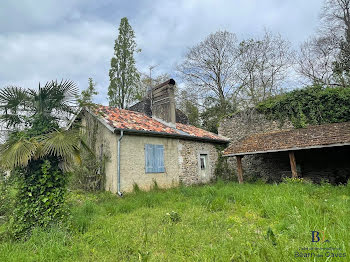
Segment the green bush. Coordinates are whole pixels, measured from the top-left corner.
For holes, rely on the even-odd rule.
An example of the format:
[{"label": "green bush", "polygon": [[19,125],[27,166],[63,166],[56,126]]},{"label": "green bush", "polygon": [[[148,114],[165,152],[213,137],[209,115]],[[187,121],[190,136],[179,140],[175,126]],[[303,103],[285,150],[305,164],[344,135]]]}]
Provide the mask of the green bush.
[{"label": "green bush", "polygon": [[309,125],[315,125],[329,123],[345,122],[350,121],[350,88],[334,87],[325,87],[314,85],[306,88],[295,90],[285,94],[270,98],[261,103],[257,106],[257,110],[261,113],[265,114],[268,118],[282,121],[282,122],[290,120],[297,129]]},{"label": "green bush", "polygon": [[63,172],[59,169],[57,164],[55,164],[58,160],[50,159],[52,160],[39,160],[30,162],[27,168],[16,169],[16,172],[18,192],[17,193],[15,207],[12,218],[11,233],[15,238],[21,238],[26,237],[30,234],[32,229],[39,226],[44,228],[50,226],[54,223],[61,221],[63,221],[67,214],[67,211],[64,207],[64,201],[66,192],[67,174]]}]

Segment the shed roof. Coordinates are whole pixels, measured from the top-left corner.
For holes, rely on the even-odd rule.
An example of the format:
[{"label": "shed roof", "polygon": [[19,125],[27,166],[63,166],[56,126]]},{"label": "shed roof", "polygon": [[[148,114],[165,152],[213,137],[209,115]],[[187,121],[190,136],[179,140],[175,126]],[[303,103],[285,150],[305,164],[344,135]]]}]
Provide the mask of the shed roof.
[{"label": "shed roof", "polygon": [[252,135],[245,138],[230,146],[224,150],[224,155],[229,156],[251,154],[274,152],[294,150],[317,148],[350,145],[350,122],[346,122],[342,123],[338,123],[326,124],[314,126],[310,126],[306,128],[295,129],[273,132]]},{"label": "shed roof", "polygon": [[106,106],[99,105],[92,110],[85,109],[99,119],[104,125],[112,131],[118,131],[122,130],[131,133],[139,134],[141,133],[151,135],[173,137],[196,140],[209,141],[220,143],[229,143],[228,139],[224,137],[193,126],[177,123],[173,126],[169,125],[154,118],[148,116],[143,113]]}]

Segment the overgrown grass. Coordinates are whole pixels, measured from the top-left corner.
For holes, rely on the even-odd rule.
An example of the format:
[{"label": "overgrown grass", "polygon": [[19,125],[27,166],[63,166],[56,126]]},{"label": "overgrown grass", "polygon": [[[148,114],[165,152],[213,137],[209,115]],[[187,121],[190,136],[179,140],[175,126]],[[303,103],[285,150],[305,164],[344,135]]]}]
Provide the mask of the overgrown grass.
[{"label": "overgrown grass", "polygon": [[[89,194],[75,192],[70,194],[71,216],[70,228],[53,227],[50,231],[35,230],[27,242],[13,242],[5,238],[0,241],[0,261],[350,261],[350,186],[340,186],[336,187],[325,184],[321,186],[301,183],[284,183],[277,185],[253,184],[243,184],[218,182],[213,185],[193,187],[180,187],[168,190],[157,189],[148,193],[140,191],[127,195],[122,199],[109,193]],[[340,248],[329,252],[337,253],[346,253],[346,258],[296,258],[295,253],[300,252],[326,255],[326,251],[301,251],[300,248],[317,248],[331,247]],[[324,231],[329,242],[323,243],[321,234],[321,241],[316,243],[311,242],[311,231]],[[6,223],[0,226],[0,233],[6,229]]]}]

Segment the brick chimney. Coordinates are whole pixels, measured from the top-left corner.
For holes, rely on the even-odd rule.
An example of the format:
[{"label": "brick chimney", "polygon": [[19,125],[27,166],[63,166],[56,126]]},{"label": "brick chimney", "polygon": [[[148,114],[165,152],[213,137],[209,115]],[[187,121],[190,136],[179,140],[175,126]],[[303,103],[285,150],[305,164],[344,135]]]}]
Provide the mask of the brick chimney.
[{"label": "brick chimney", "polygon": [[165,122],[171,126],[175,126],[176,122],[176,118],[175,95],[175,80],[169,78],[169,80],[153,88],[149,95],[151,99],[152,105],[152,117],[163,122]]}]

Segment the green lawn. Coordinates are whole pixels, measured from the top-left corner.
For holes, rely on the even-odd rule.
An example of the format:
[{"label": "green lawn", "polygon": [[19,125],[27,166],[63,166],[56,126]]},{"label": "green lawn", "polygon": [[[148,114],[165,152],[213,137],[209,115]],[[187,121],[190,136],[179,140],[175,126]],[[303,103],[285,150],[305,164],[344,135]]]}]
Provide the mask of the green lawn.
[{"label": "green lawn", "polygon": [[[4,239],[0,241],[0,261],[350,261],[350,186],[335,187],[330,185],[292,184],[267,185],[263,184],[243,184],[219,182],[213,185],[190,187],[180,187],[168,190],[154,190],[150,192],[139,192],[127,195],[122,199],[108,193],[89,194],[76,192],[69,194],[69,203],[71,207],[71,224],[69,229],[54,227],[50,230],[35,230],[27,242],[14,242]],[[311,243],[311,231],[325,231],[325,237],[329,242],[319,242]],[[294,257],[296,252],[313,253],[311,258]],[[323,248],[330,247],[339,249],[315,251],[301,250],[301,248]],[[335,255],[346,253],[346,258],[326,258]],[[315,258],[315,254],[322,254],[324,258]],[[4,231],[6,225],[1,225],[0,232]]]}]

